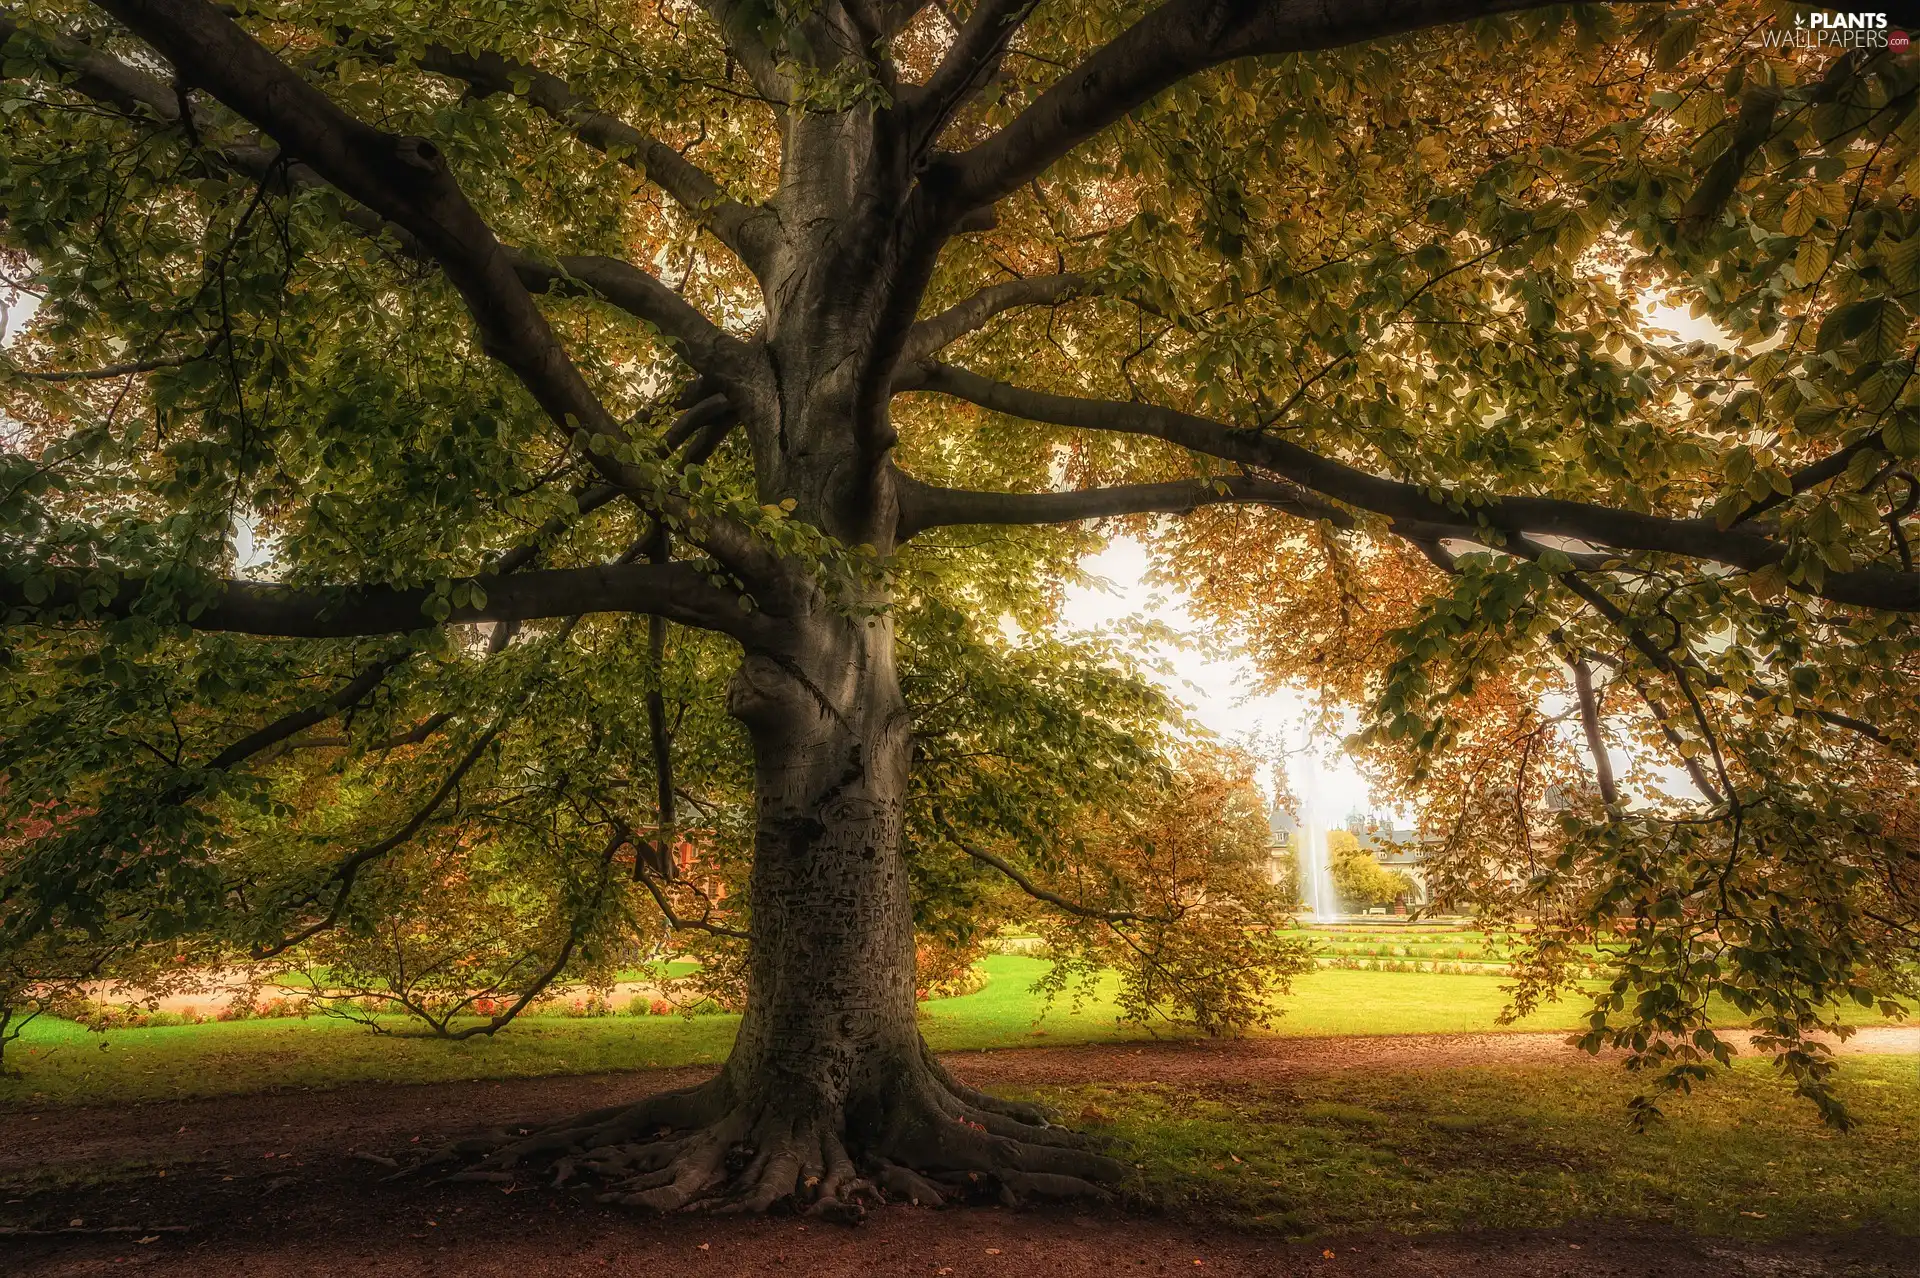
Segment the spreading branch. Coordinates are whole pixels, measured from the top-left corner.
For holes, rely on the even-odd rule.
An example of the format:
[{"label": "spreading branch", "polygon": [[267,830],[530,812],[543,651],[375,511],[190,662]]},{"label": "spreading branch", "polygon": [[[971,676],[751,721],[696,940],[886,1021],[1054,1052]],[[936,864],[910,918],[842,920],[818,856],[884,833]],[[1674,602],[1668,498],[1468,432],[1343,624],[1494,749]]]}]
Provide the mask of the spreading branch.
[{"label": "spreading branch", "polygon": [[707,319],[699,310],[654,276],[619,258],[590,255],[564,255],[548,261],[523,251],[506,250],[519,281],[532,294],[554,291],[588,292],[634,316],[657,326],[688,364],[700,372],[740,381],[750,376],[755,364],[748,346]]},{"label": "spreading branch", "polygon": [[[206,152],[234,171],[291,189],[329,186],[360,202],[343,209],[345,219],[370,236],[393,240],[411,257],[441,263],[466,297],[487,349],[518,374],[569,437],[581,430],[602,446],[588,446],[585,458],[612,487],[651,514],[664,513],[684,524],[688,538],[745,580],[764,586],[778,577],[777,566],[748,530],[727,519],[693,513],[684,501],[658,497],[653,472],[620,458],[630,439],[588,389],[532,302],[528,287],[591,287],[609,300],[660,325],[692,360],[708,355],[734,373],[744,373],[746,346],[709,323],[658,281],[615,259],[568,259],[581,276],[572,277],[560,264],[502,248],[452,185],[430,144],[377,133],[340,112],[217,12],[208,18],[197,0],[178,0],[178,4],[132,8],[183,8],[220,31],[220,48],[248,52],[235,96],[273,97],[276,84],[297,86],[259,109],[264,118],[293,117],[287,132],[297,138],[317,137],[316,149],[333,148],[345,185],[279,148],[249,140]],[[74,40],[55,40],[53,64],[73,77],[73,86],[112,105],[124,101],[168,124],[180,122],[184,96],[158,78],[99,54]],[[471,242],[439,243],[416,232],[418,219],[399,216],[401,200],[416,197],[429,206],[419,217],[438,217]],[[0,9],[0,34],[12,35],[20,26]],[[388,190],[382,175],[399,172],[401,191]],[[194,126],[197,137],[211,133],[204,120]],[[497,291],[501,307],[490,310],[487,298]],[[382,197],[378,205],[367,200],[367,190]]]},{"label": "spreading branch", "polygon": [[79,381],[106,380],[161,370],[181,367],[207,357],[205,352],[188,354],[179,354],[122,363],[84,370],[54,370],[10,369],[11,375],[27,379],[52,383]]},{"label": "spreading branch", "polygon": [[539,997],[566,969],[585,934],[589,923],[603,901],[611,882],[611,866],[614,857],[626,840],[624,831],[616,829],[602,849],[599,858],[598,879],[590,906],[573,920],[565,940],[553,961],[519,995],[511,1006],[493,1015],[484,1023],[448,1033],[444,1022],[439,1028],[448,1041],[460,1041],[482,1035],[490,1037],[509,1024]]},{"label": "spreading branch", "polygon": [[[625,436],[568,355],[520,277],[516,261],[464,195],[438,148],[426,139],[387,134],[351,116],[205,0],[106,0],[104,6],[173,63],[182,83],[201,88],[274,139],[333,186],[408,233],[445,272],[465,301],[488,354],[509,368],[569,439],[579,432],[617,446]],[[637,493],[644,479],[606,452],[589,447],[588,458],[608,478]],[[707,346],[717,349],[732,341],[710,324],[707,331],[673,333],[692,351]],[[647,286],[627,277],[621,283],[642,291]]]},{"label": "spreading branch", "polygon": [[1600,716],[1598,698],[1593,684],[1591,667],[1584,657],[1576,653],[1567,660],[1573,673],[1583,730],[1593,762],[1603,804],[1612,812],[1618,802],[1618,794],[1609,753],[1605,743]]},{"label": "spreading branch", "polygon": [[904,475],[897,475],[900,515],[898,536],[902,542],[932,527],[963,525],[1022,525],[1053,524],[1144,513],[1185,514],[1205,505],[1257,503],[1308,519],[1325,519],[1343,528],[1352,526],[1352,515],[1289,483],[1242,476],[1231,476],[1059,492],[1007,493],[950,489],[928,485]]},{"label": "spreading branch", "polygon": [[409,660],[413,654],[406,652],[372,663],[334,693],[314,705],[289,713],[232,743],[212,759],[207,766],[215,770],[228,770],[250,758],[292,737],[353,707],[377,688],[391,672]]},{"label": "spreading branch", "polygon": [[970,856],[993,868],[1011,880],[1028,895],[1078,917],[1111,923],[1145,923],[1169,925],[1178,921],[1178,916],[1149,915],[1131,911],[1106,910],[1078,903],[1037,885],[1028,876],[1008,862],[994,854],[969,843],[962,842],[957,845]]},{"label": "spreading branch", "polygon": [[519,702],[502,714],[472,742],[465,753],[420,807],[394,833],[341,859],[327,879],[336,886],[328,912],[310,924],[278,940],[253,948],[255,960],[274,957],[335,926],[343,916],[359,874],[366,866],[410,842],[460,784],[505,727]]},{"label": "spreading branch", "polygon": [[79,93],[131,115],[148,113],[169,124],[179,118],[179,101],[161,80],[112,56],[100,53],[82,42],[56,32],[42,31],[22,22],[18,14],[0,8],[0,46],[22,33],[40,42],[52,61],[71,75],[70,87]]},{"label": "spreading branch", "polygon": [[750,932],[711,922],[709,918],[692,919],[684,918],[677,913],[666,896],[656,876],[650,868],[642,868],[639,877],[650,893],[671,928],[676,931],[687,930],[701,931],[712,935],[744,940],[752,940]]},{"label": "spreading branch", "polygon": [[561,77],[494,52],[468,53],[434,45],[421,52],[419,63],[426,70],[464,81],[481,95],[515,92],[517,84],[525,88],[516,95],[572,131],[582,142],[637,171],[658,186],[754,271],[764,271],[779,228],[771,212],[730,199],[715,180],[673,147],[594,106]]},{"label": "spreading branch", "polygon": [[978,94],[996,73],[1015,34],[1037,5],[1037,0],[979,0],[965,21],[961,24],[937,68],[914,97],[916,148],[931,145],[961,108]]},{"label": "spreading branch", "polygon": [[[70,37],[31,31],[6,9],[0,9],[0,45],[17,32],[28,32],[41,42],[42,64],[59,73],[62,86],[143,122],[150,121],[164,127],[187,125],[202,142],[218,132],[204,110],[164,80]],[[329,187],[329,183],[308,166],[283,154],[279,148],[256,136],[215,146],[203,145],[203,154],[214,162],[271,190],[309,190]],[[409,229],[350,199],[340,211],[341,218],[372,238],[393,240],[405,255],[430,262],[431,257]]]},{"label": "spreading branch", "polygon": [[1053,306],[1083,295],[1088,283],[1080,274],[1065,274],[1024,277],[989,286],[942,312],[916,323],[907,334],[902,360],[907,364],[923,360],[970,333],[978,330],[994,317],[1013,308],[1032,305]]},{"label": "spreading branch", "polygon": [[1381,39],[1425,28],[1542,6],[1546,0],[1354,0],[1336,5],[1316,0],[1267,0],[1259,4],[1224,0],[1168,0],[1065,74],[999,132],[970,150],[937,157],[926,177],[927,185],[953,214],[992,204],[1037,177],[1072,150],[1174,84],[1217,65],[1249,56],[1315,51]]},{"label": "spreading branch", "polygon": [[[1168,408],[1135,402],[1095,400],[1023,389],[944,364],[922,364],[905,370],[894,389],[940,392],[1004,414],[1066,427],[1132,434],[1162,439],[1191,451],[1271,471],[1323,497],[1394,520],[1445,532],[1449,536],[1478,541],[1489,534],[1565,537],[1619,550],[1668,553],[1756,572],[1779,563],[1788,555],[1784,544],[1751,527],[1721,528],[1713,520],[1662,516],[1555,497],[1450,495],[1438,501],[1429,487],[1380,477],[1257,429],[1243,429]],[[1920,611],[1920,574],[1871,567],[1826,574],[1820,585],[1797,587],[1832,602],[1891,611]]]},{"label": "spreading branch", "polygon": [[[549,258],[497,245],[489,232],[473,237],[480,248],[499,251],[528,294],[562,290],[590,293],[658,327],[695,369],[737,377],[749,376],[753,367],[746,345],[720,329],[666,285],[630,264],[614,258],[584,255]],[[332,185],[358,202],[342,211],[345,219],[369,235],[394,239],[407,254],[446,264],[446,260],[409,221],[365,198],[364,194],[256,139],[224,145],[210,152],[229,169],[286,190]],[[165,125],[181,122],[181,99],[170,84],[64,36],[49,42],[53,63],[75,77],[72,87],[111,105],[145,110]],[[104,378],[185,364],[200,356],[180,356],[76,373],[22,371],[22,375],[50,381]],[[0,38],[21,28],[0,9]],[[380,135],[391,149],[421,141]],[[195,134],[208,135],[211,121],[197,120]],[[488,334],[487,316],[475,311],[485,338]],[[561,361],[566,358],[549,332],[549,341]],[[504,310],[493,327],[504,328]]]},{"label": "spreading branch", "polygon": [[[683,624],[747,639],[758,633],[757,615],[741,610],[738,595],[714,585],[689,564],[603,565],[466,579],[465,585],[479,588],[485,600],[452,607],[439,623],[423,611],[435,592],[429,589],[376,586],[301,589],[270,583],[236,580],[212,582],[204,592],[181,598],[180,620],[194,629],[278,637],[327,638],[412,633],[440,624],[527,621],[608,612],[658,613]],[[16,613],[14,620],[48,621],[76,615],[88,621],[144,613],[149,581],[136,576],[102,584],[99,574],[62,570],[34,576],[33,597],[19,580],[0,580],[0,613]]]}]

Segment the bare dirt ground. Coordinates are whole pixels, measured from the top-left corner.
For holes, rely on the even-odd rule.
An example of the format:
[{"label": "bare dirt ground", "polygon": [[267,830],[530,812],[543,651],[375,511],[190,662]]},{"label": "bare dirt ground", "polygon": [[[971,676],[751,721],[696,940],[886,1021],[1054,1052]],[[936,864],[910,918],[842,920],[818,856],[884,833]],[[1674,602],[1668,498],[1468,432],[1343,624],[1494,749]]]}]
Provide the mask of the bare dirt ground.
[{"label": "bare dirt ground", "polygon": [[[605,1075],[409,1086],[380,1085],[115,1107],[18,1110],[0,1115],[0,1183],[13,1188],[0,1220],[75,1233],[0,1236],[0,1275],[80,1275],[130,1268],[207,1278],[235,1275],[382,1274],[541,1275],[610,1273],[993,1276],[1194,1273],[1266,1275],[1351,1274],[1507,1278],[1523,1275],[1737,1275],[1920,1274],[1914,1240],[1866,1234],[1768,1247],[1661,1232],[1604,1229],[1355,1237],[1295,1243],[1162,1217],[884,1208],[853,1230],[795,1219],[645,1218],[566,1194],[481,1184],[380,1183],[388,1168],[362,1156],[395,1157],[478,1127],[559,1115],[696,1082],[704,1068]],[[977,1086],[1259,1079],[1354,1068],[1421,1068],[1503,1061],[1579,1060],[1558,1035],[1505,1034],[1089,1046],[951,1054],[948,1065]],[[1920,1030],[1868,1030],[1843,1050],[1920,1053]]]}]

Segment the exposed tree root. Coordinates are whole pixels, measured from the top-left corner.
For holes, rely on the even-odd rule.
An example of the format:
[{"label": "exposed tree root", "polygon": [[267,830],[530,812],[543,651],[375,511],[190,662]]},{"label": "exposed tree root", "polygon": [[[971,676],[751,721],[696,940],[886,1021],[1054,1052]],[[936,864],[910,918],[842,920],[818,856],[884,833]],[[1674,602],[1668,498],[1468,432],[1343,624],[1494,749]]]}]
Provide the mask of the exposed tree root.
[{"label": "exposed tree root", "polygon": [[557,1186],[586,1181],[598,1184],[600,1201],[664,1212],[692,1209],[756,1213],[785,1207],[852,1224],[871,1206],[890,1201],[933,1206],[996,1194],[1007,1205],[1109,1198],[1107,1187],[1123,1178],[1125,1165],[1090,1149],[1086,1136],[1051,1124],[1041,1108],[990,1096],[958,1083],[925,1051],[883,1087],[835,1104],[824,1102],[804,1088],[757,1088],[744,1097],[725,1073],[702,1086],[572,1117],[537,1129],[497,1130],[447,1146],[420,1165],[458,1167],[447,1179],[499,1181],[538,1171]]}]

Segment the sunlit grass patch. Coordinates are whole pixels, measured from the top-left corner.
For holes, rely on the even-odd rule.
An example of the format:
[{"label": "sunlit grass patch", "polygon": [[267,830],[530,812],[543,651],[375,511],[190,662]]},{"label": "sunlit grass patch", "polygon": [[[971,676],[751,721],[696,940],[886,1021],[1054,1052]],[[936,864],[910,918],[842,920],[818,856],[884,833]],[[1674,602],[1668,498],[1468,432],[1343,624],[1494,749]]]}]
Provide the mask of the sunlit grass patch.
[{"label": "sunlit grass patch", "polygon": [[[329,1018],[253,1020],[92,1032],[72,1023],[42,1018],[6,1051],[10,1075],[0,1076],[0,1106],[115,1102],[378,1082],[434,1082],[573,1074],[718,1063],[730,1047],[739,1018],[723,1015],[524,1016],[499,1035],[455,1043],[408,1035],[413,1028],[397,1018],[384,1021],[385,1035]],[[1324,970],[1300,976],[1265,1033],[1302,1037],[1574,1029],[1582,1024],[1586,1009],[1580,999],[1548,1006],[1510,1026],[1499,1025],[1507,981],[1493,976]],[[1031,989],[1049,964],[1032,956],[998,955],[984,960],[985,984],[972,994],[923,1004],[922,1032],[937,1050],[1056,1046],[1192,1035],[1165,1022],[1143,1026],[1120,1020],[1114,976],[1049,1004]],[[1866,1025],[1879,1018],[1854,1007],[1853,1020]]]},{"label": "sunlit grass patch", "polygon": [[1113,1137],[1138,1171],[1137,1192],[1156,1205],[1195,1210],[1233,1222],[1298,1234],[1382,1226],[1402,1230],[1558,1226],[1589,1219],[1627,1219],[1713,1233],[1762,1238],[1872,1226],[1910,1235],[1920,1229],[1920,1062],[1889,1058],[1849,1061],[1844,1089],[1861,1123],[1853,1132],[1832,1132],[1766,1063],[1752,1059],[1666,1107],[1670,1121],[1642,1134],[1629,1129],[1625,1102],[1640,1081],[1617,1071],[1570,1065],[1341,1072],[1271,1084],[1119,1085],[1045,1089],[1033,1094]]}]

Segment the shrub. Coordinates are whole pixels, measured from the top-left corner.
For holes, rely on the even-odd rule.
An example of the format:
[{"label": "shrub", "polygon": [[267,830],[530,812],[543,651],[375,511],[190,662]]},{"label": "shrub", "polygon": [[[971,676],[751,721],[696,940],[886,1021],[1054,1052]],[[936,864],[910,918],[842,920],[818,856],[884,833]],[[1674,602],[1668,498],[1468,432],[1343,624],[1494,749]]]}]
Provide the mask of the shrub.
[{"label": "shrub", "polygon": [[595,1018],[613,1015],[613,1009],[609,1000],[604,994],[596,992],[583,997],[572,998],[560,1010],[561,1015],[572,1018]]}]

